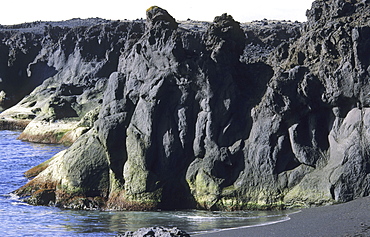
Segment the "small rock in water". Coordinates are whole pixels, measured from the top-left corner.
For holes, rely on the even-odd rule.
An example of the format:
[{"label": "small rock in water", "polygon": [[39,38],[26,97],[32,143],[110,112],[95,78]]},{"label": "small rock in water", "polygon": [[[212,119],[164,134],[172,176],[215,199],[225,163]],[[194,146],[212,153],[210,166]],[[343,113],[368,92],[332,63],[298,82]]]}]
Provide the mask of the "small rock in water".
[{"label": "small rock in water", "polygon": [[184,231],[183,231],[175,227],[171,228],[157,227],[152,227],[148,228],[141,228],[134,232],[128,231],[124,234],[120,234],[116,236],[118,237],[141,237],[145,236],[150,237],[189,237],[191,236]]}]

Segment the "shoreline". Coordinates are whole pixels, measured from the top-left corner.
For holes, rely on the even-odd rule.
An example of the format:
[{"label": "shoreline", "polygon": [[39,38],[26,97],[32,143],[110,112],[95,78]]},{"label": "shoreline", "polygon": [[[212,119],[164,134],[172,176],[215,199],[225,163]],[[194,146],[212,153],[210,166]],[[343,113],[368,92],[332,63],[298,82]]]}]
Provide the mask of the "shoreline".
[{"label": "shoreline", "polygon": [[334,237],[343,236],[348,237],[352,236],[361,237],[370,236],[370,196],[367,197],[359,198],[349,202],[327,206],[315,207],[305,209],[289,214],[288,215],[288,220],[270,224],[257,226],[249,226],[220,230],[212,232],[196,234],[197,237],[220,237],[224,236],[233,237],[243,237],[241,236],[256,237],[282,237],[296,236],[305,237],[303,236],[312,237]]},{"label": "shoreline", "polygon": [[[222,229],[215,230],[209,231],[202,231],[195,234],[191,234],[191,236],[198,236],[209,235],[215,233],[223,232],[224,233],[228,231],[237,230],[248,228],[255,228],[265,226],[272,225],[288,221],[291,219],[289,216],[289,215],[294,214],[296,213],[290,213],[292,214],[287,214],[287,215],[286,219],[279,220],[275,221],[267,222],[261,224],[244,226],[238,227],[233,227]],[[296,212],[300,212],[300,209],[299,211]]]}]

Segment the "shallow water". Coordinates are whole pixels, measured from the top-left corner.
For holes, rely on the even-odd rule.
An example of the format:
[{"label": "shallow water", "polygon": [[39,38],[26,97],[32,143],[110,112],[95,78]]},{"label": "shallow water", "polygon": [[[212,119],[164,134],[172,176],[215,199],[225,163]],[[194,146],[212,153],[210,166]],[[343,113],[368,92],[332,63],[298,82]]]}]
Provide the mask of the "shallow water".
[{"label": "shallow water", "polygon": [[25,171],[46,160],[66,147],[59,145],[48,145],[23,142],[15,139],[21,134],[17,131],[0,131],[0,236],[113,236],[128,230],[134,231],[141,227],[160,226],[171,227],[176,226],[192,234],[207,231],[245,226],[262,225],[271,222],[287,220],[288,211],[278,211],[224,212],[212,212],[192,210],[188,211],[144,212],[115,212],[63,210],[55,207],[31,206],[26,204],[10,193],[25,184],[28,180],[22,175]]}]

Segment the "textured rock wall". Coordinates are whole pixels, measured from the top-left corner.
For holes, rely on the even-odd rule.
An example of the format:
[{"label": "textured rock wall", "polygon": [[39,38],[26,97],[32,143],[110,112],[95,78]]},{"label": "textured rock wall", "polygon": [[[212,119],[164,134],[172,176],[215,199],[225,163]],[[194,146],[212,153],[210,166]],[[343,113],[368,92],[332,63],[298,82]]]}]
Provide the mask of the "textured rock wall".
[{"label": "textured rock wall", "polygon": [[11,39],[4,38],[3,43],[10,49],[3,54],[9,53],[8,66],[4,66],[1,72],[5,75],[0,84],[0,93],[4,95],[2,104],[5,108],[18,101],[18,104],[4,111],[1,115],[4,122],[8,121],[15,122],[20,119],[33,120],[22,134],[21,139],[30,141],[48,143],[65,142],[70,143],[92,126],[101,104],[107,80],[112,72],[116,71],[121,50],[125,44],[138,37],[143,33],[143,21],[124,22],[110,21],[99,19],[90,19],[86,20],[74,19],[63,22],[42,22],[3,28],[0,32]]},{"label": "textured rock wall", "polygon": [[[94,124],[66,151],[56,156],[38,176],[15,192],[24,196],[31,195],[30,202],[35,204],[54,203],[69,208],[154,209],[196,208],[233,210],[237,209],[268,208],[301,205],[317,205],[351,200],[357,197],[370,195],[370,161],[369,156],[370,122],[369,95],[370,57],[369,25],[370,7],[368,1],[314,1],[311,9],[307,11],[308,21],[303,23],[264,21],[241,25],[226,14],[215,18],[214,23],[184,22],[177,23],[164,9],[156,7],[148,8],[145,30],[132,40],[124,39],[115,68],[99,91],[101,103],[95,110]],[[45,91],[41,85],[36,91]]]}]

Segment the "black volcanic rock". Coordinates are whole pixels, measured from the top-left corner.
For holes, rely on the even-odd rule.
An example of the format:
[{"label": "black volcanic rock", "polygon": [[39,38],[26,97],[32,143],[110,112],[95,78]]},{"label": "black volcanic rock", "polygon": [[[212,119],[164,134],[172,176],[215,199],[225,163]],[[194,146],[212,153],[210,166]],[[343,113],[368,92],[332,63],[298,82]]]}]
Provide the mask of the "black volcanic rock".
[{"label": "black volcanic rock", "polygon": [[[28,23],[11,26],[0,26],[0,56],[1,60],[0,65],[1,69],[0,76],[0,90],[4,96],[0,102],[1,110],[7,109],[20,101],[24,97],[32,92],[37,86],[41,85],[43,81],[57,74],[59,69],[45,58],[45,51],[50,51],[50,45],[56,52],[58,43],[65,45],[72,43],[64,41],[60,37],[64,35],[77,25],[80,28],[88,28],[98,24],[106,24],[108,21],[100,19],[89,19],[83,21],[79,19],[74,19],[69,21],[59,22],[40,22]],[[68,52],[65,56],[68,58]]]},{"label": "black volcanic rock", "polygon": [[[71,147],[51,160],[48,167],[16,193],[22,196],[31,196],[32,204],[42,204],[51,201],[57,205],[70,208],[104,208],[125,210],[197,208],[234,210],[239,209],[270,208],[301,205],[307,206],[347,201],[370,194],[370,109],[370,56],[369,3],[365,1],[317,0],[307,12],[308,21],[304,23],[265,21],[240,24],[227,14],[216,17],[213,23],[189,21],[177,23],[164,9],[153,7],[147,9],[147,22],[109,22],[86,28],[78,26],[55,35],[55,40],[70,44],[58,44],[43,51],[43,57],[38,57],[46,65],[53,65],[57,73],[46,80],[16,106],[3,113],[9,116],[29,106],[36,116],[23,133],[32,135],[40,124],[59,125],[77,123],[72,130],[77,140]],[[52,198],[55,191],[55,200],[40,200],[41,192]],[[84,134],[77,139],[82,126]],[[42,100],[45,106],[38,108]]]},{"label": "black volcanic rock", "polygon": [[178,23],[176,21],[166,10],[156,6],[153,6],[148,9],[146,13],[147,17],[147,21],[146,22],[147,28],[155,28],[155,25],[159,25],[159,27],[163,29],[164,28],[176,29],[178,27]]},{"label": "black volcanic rock", "polygon": [[151,237],[189,237],[191,236],[184,231],[182,231],[175,227],[173,228],[156,227],[153,227],[149,228],[142,228],[134,232],[130,231],[129,231],[122,235],[120,234],[116,236],[118,237],[140,237],[144,236]]},{"label": "black volcanic rock", "polygon": [[[98,19],[91,19],[83,20],[75,19],[64,22],[49,22],[22,25],[4,29],[0,32],[11,38],[5,41],[14,48],[11,52],[24,52],[14,55],[12,60],[0,73],[6,73],[0,85],[3,96],[3,107],[7,107],[16,102],[20,102],[15,106],[2,113],[2,117],[13,119],[23,118],[28,119],[34,119],[22,134],[20,139],[38,142],[73,142],[78,133],[78,129],[89,129],[92,125],[91,117],[96,117],[96,112],[101,104],[106,82],[112,72],[116,71],[121,49],[129,46],[131,41],[140,37],[144,31],[144,21],[127,22],[109,21]],[[49,124],[50,121],[60,121],[58,128]],[[64,124],[81,120],[86,121],[81,124],[74,123],[69,126]],[[18,41],[27,43],[29,49],[26,51],[19,47],[26,47]],[[42,128],[35,132],[36,127]],[[13,65],[18,65],[15,70]]]}]

